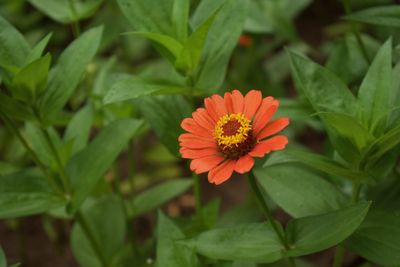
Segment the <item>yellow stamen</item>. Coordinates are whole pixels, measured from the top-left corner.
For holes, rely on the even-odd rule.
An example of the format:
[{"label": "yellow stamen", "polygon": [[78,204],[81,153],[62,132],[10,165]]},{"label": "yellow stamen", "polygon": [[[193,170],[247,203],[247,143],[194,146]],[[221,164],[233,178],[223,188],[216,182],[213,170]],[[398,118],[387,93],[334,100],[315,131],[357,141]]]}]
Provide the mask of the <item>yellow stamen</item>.
[{"label": "yellow stamen", "polygon": [[[245,142],[248,137],[248,135],[252,128],[251,121],[246,118],[242,113],[237,113],[235,114],[227,114],[220,118],[215,127],[214,136],[219,146],[226,148],[229,147],[237,146],[242,143]],[[228,123],[236,123],[238,127],[234,133],[230,134],[226,134],[226,129],[225,131],[224,126],[226,127]]]}]

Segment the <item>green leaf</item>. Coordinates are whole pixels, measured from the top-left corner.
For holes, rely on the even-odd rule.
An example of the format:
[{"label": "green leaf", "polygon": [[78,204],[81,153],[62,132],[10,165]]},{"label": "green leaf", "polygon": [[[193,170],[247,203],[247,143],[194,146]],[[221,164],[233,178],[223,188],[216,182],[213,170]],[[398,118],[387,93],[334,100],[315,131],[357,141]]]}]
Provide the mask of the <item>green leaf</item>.
[{"label": "green leaf", "polygon": [[305,95],[316,111],[321,112],[336,112],[348,114],[355,114],[357,111],[357,102],[355,97],[341,80],[331,72],[323,67],[300,55],[289,51],[289,55],[291,62],[292,72],[297,88]]},{"label": "green leaf", "polygon": [[362,177],[368,176],[365,173],[349,169],[345,166],[325,156],[303,150],[298,149],[286,148],[285,150],[278,153],[271,154],[271,155],[262,167],[268,167],[280,164],[293,163],[301,163],[307,166],[316,170],[321,171],[329,175],[334,175],[347,178],[351,180],[358,180]]},{"label": "green leaf", "polygon": [[137,0],[133,1],[129,0],[117,0],[120,8],[133,27],[140,31],[159,33],[173,37],[178,37],[175,34],[175,29],[173,23],[173,19],[171,18],[174,4],[174,0],[155,0],[151,1],[145,0]]},{"label": "green leaf", "polygon": [[297,166],[287,164],[266,168],[258,169],[254,172],[261,185],[271,198],[275,202],[287,212],[295,218],[320,214],[336,210],[344,206],[347,201],[346,197],[335,186],[313,173]]},{"label": "green leaf", "polygon": [[133,213],[129,216],[137,217],[148,212],[149,211],[157,208],[163,204],[185,192],[191,185],[192,183],[190,179],[178,179],[176,180],[168,181],[161,184],[153,187],[143,192],[136,196],[132,202],[134,210],[132,211]]},{"label": "green leaf", "polygon": [[48,53],[47,55],[38,59],[33,61],[23,68],[14,76],[11,87],[13,96],[17,99],[23,101],[27,103],[34,103],[36,99],[42,95],[46,87],[51,59],[51,57]]},{"label": "green leaf", "polygon": [[179,156],[179,152],[178,137],[183,131],[180,126],[181,121],[192,113],[192,108],[186,100],[181,96],[164,96],[162,97],[150,97],[142,98],[137,102],[143,115],[157,135],[160,140],[169,150],[174,155]]},{"label": "green leaf", "polygon": [[168,84],[164,84],[146,79],[140,77],[132,76],[131,77],[124,79],[115,82],[111,88],[107,93],[104,98],[104,103],[106,104],[133,99],[148,95],[173,94],[178,94],[187,92],[189,90],[187,88],[177,85]]},{"label": "green leaf", "polygon": [[211,92],[216,92],[224,80],[228,63],[232,52],[236,45],[242,30],[247,13],[248,0],[236,0],[203,0],[200,3],[193,17],[192,24],[194,29],[198,29],[223,3],[223,5],[208,33],[204,49],[203,49],[200,66],[195,75],[196,84],[195,87]]},{"label": "green leaf", "polygon": [[133,35],[142,36],[146,38],[163,47],[168,53],[169,54],[166,54],[167,59],[171,61],[171,63],[174,63],[177,57],[178,57],[182,50],[182,44],[178,41],[172,37],[163,34],[150,32],[128,32],[127,35]]},{"label": "green leaf", "polygon": [[66,24],[81,20],[92,16],[99,7],[104,0],[88,0],[84,1],[72,0],[59,0],[55,1],[51,0],[28,0],[31,4],[51,18],[56,21],[60,23]]},{"label": "green leaf", "polygon": [[185,237],[181,230],[169,219],[160,211],[158,214],[157,233],[157,241],[156,256],[157,260],[156,265],[158,267],[174,267],[178,266],[183,267],[194,267],[198,266],[198,260],[196,256],[195,252],[190,249],[182,244],[175,242],[181,240]]},{"label": "green leaf", "polygon": [[0,93],[0,108],[1,112],[14,119],[24,121],[30,121],[35,119],[35,117],[31,108],[21,102],[10,97],[3,93]]},{"label": "green leaf", "polygon": [[374,204],[374,209],[385,210],[385,211],[396,212],[400,211],[400,177],[396,174],[392,174],[385,179],[381,181],[376,185],[372,187],[368,187],[367,195],[367,199],[370,199]]},{"label": "green leaf", "polygon": [[200,254],[212,259],[229,260],[235,260],[245,262],[250,262],[265,263],[274,262],[282,258],[282,246],[275,232],[269,223],[254,223],[250,224],[245,224],[210,230],[202,233],[197,237],[185,242],[187,245],[195,250]]},{"label": "green leaf", "polygon": [[36,45],[30,52],[26,59],[25,64],[23,65],[27,65],[32,62],[38,59],[42,56],[43,52],[49,41],[52,35],[52,33],[49,33],[38,43]]},{"label": "green leaf", "polygon": [[73,193],[72,204],[70,208],[71,212],[76,211],[85,199],[93,190],[104,174],[110,167],[121,151],[132,137],[138,131],[142,124],[142,122],[134,119],[122,119],[113,122],[106,126],[95,138],[91,143],[73,157],[68,163],[66,167],[67,176],[71,179]]},{"label": "green leaf", "polygon": [[383,26],[394,27],[400,27],[400,7],[397,5],[385,5],[387,6],[374,7],[355,12],[351,14],[344,17],[345,20],[360,22],[377,25]]},{"label": "green leaf", "polygon": [[400,261],[400,228],[398,227],[400,224],[400,213],[391,211],[371,211],[357,230],[344,242],[344,246],[351,251],[374,263],[386,266],[397,266]]},{"label": "green leaf", "polygon": [[364,126],[366,126],[369,131],[379,137],[385,130],[389,115],[390,115],[391,108],[392,80],[392,43],[390,38],[381,48],[378,52],[369,69],[360,87],[358,94],[358,98],[361,110],[361,116]]},{"label": "green leaf", "polygon": [[[82,215],[86,221],[92,232],[101,252],[110,265],[108,266],[121,266],[116,264],[118,261],[119,254],[123,248],[126,232],[126,226],[124,214],[120,201],[115,197],[105,197],[91,203],[83,208]],[[72,229],[71,240],[72,251],[75,257],[82,267],[103,267],[92,245],[85,232],[77,221]]]},{"label": "green leaf", "polygon": [[288,256],[294,257],[306,255],[323,250],[338,244],[352,234],[360,225],[364,219],[369,209],[370,203],[364,202],[335,211],[320,215],[313,216],[295,219],[288,224],[286,230],[292,249],[287,252]]},{"label": "green leaf", "polygon": [[189,38],[184,44],[183,48],[174,65],[179,69],[191,73],[197,68],[205,43],[209,30],[217,15],[220,9],[215,12],[201,25],[198,28]]},{"label": "green leaf", "polygon": [[26,59],[30,52],[30,48],[24,37],[10,24],[2,17],[0,15],[0,65],[6,64],[19,67],[23,66]]},{"label": "green leaf", "polygon": [[172,21],[174,26],[176,39],[177,38],[181,43],[185,43],[186,40],[188,36],[188,29],[189,27],[188,20],[190,8],[190,0],[174,0],[174,3],[172,13]]},{"label": "green leaf", "polygon": [[102,27],[97,27],[84,33],[70,45],[67,48],[60,56],[57,64],[51,73],[46,91],[41,99],[39,107],[41,114],[47,119],[54,118],[63,107],[73,93],[79,82],[84,72],[86,65],[91,61],[95,54],[100,43],[102,32]]},{"label": "green leaf", "polygon": [[375,138],[355,119],[345,114],[324,112],[320,114],[326,125],[331,127],[340,136],[349,140],[356,146],[359,151],[364,151],[362,150],[368,146]]},{"label": "green leaf", "polygon": [[0,218],[3,219],[13,218],[42,213],[51,209],[63,206],[65,203],[61,197],[52,192],[49,185],[46,180],[38,171],[30,170],[23,171],[3,176],[0,176]]},{"label": "green leaf", "polygon": [[0,267],[7,267],[6,257],[3,250],[2,249],[0,245]]},{"label": "green leaf", "polygon": [[72,141],[73,143],[72,153],[74,154],[79,151],[83,149],[87,144],[91,128],[93,119],[93,110],[92,105],[88,104],[76,113],[67,126],[64,136],[64,142],[68,142]]}]

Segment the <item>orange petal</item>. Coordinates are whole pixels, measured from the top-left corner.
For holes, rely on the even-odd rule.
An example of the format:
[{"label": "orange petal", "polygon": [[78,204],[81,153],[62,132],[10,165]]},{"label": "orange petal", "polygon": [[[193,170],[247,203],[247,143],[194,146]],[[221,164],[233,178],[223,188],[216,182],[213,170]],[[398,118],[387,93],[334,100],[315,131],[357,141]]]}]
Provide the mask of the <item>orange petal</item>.
[{"label": "orange petal", "polygon": [[225,158],[221,156],[217,156],[213,155],[214,156],[209,156],[196,159],[192,160],[190,165],[190,169],[198,174],[209,171],[223,161]]},{"label": "orange petal", "polygon": [[266,154],[272,152],[270,151],[275,151],[284,149],[288,142],[288,138],[285,136],[280,135],[282,136],[275,136],[271,138],[264,141],[260,142],[254,147],[252,151],[247,154],[251,156],[254,157],[262,157]]},{"label": "orange petal", "polygon": [[[269,96],[265,98],[264,98],[258,110],[255,115],[254,120],[255,121],[273,104],[275,99],[273,97]],[[279,101],[278,103],[275,104],[279,104]]]},{"label": "orange petal", "polygon": [[271,119],[272,117],[276,112],[278,108],[278,106],[276,105],[271,105],[258,119],[254,121],[253,126],[253,132],[254,136],[257,136],[259,133]]},{"label": "orange petal", "polygon": [[200,158],[213,155],[219,155],[220,153],[217,149],[216,147],[200,149],[190,149],[185,147],[181,147],[183,148],[180,148],[180,154],[181,154],[183,158],[189,159],[193,159]]},{"label": "orange petal", "polygon": [[183,133],[178,137],[178,141],[180,142],[185,141],[195,141],[200,139],[206,141],[208,141],[214,144],[215,140],[210,134],[208,137],[202,137],[194,134],[188,133]]},{"label": "orange petal", "polygon": [[235,168],[234,170],[239,173],[242,174],[243,174],[250,171],[254,164],[254,159],[248,155],[247,155],[240,157],[236,163]]},{"label": "orange petal", "polygon": [[210,183],[214,183],[218,185],[222,183],[231,177],[232,174],[235,167],[236,161],[232,160],[227,160],[220,165],[212,169],[211,170],[208,174],[208,179]]},{"label": "orange petal", "polygon": [[227,114],[228,113],[226,107],[224,99],[219,95],[214,94],[211,98],[214,102],[217,114],[218,114],[219,118]]},{"label": "orange petal", "polygon": [[233,102],[231,93],[228,93],[228,92],[224,94],[225,105],[226,105],[227,110],[228,114],[230,114],[234,112],[233,106]]},{"label": "orange petal", "polygon": [[211,131],[215,130],[214,129],[215,124],[210,116],[204,108],[199,108],[194,112],[193,111],[192,116],[195,121],[201,126]]},{"label": "orange petal", "polygon": [[212,136],[212,132],[211,131],[204,128],[197,124],[195,120],[191,118],[186,118],[182,121],[181,126],[185,131],[204,137],[207,137]]},{"label": "orange petal", "polygon": [[244,106],[244,98],[240,91],[236,90],[233,90],[232,94],[233,112],[236,113],[243,112]]},{"label": "orange petal", "polygon": [[260,106],[262,102],[262,95],[260,91],[256,90],[250,90],[246,95],[244,99],[244,112],[243,112],[246,117],[251,120]]},{"label": "orange petal", "polygon": [[217,146],[216,142],[213,142],[209,140],[204,140],[200,138],[193,138],[183,137],[180,141],[180,146],[192,149],[214,148],[218,147]]},{"label": "orange petal", "polygon": [[219,119],[218,113],[216,111],[216,106],[214,102],[210,97],[204,99],[204,104],[209,115],[213,120],[215,122],[217,122]]},{"label": "orange petal", "polygon": [[263,129],[260,132],[256,137],[257,140],[261,140],[272,135],[277,133],[285,128],[289,123],[289,119],[286,117],[281,117],[283,118],[279,118],[267,124],[267,126]]}]

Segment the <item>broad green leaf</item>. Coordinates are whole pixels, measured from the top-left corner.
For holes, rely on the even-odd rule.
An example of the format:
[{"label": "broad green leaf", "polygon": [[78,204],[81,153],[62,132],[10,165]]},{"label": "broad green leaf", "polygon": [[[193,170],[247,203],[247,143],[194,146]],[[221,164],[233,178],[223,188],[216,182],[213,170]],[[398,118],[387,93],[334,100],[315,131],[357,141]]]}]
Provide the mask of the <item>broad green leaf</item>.
[{"label": "broad green leaf", "polygon": [[6,20],[0,16],[0,65],[5,64],[19,67],[23,66],[26,59],[30,52],[30,48],[24,37],[10,24]]},{"label": "broad green leaf", "polygon": [[47,119],[54,118],[72,95],[80,80],[87,64],[91,61],[95,54],[100,43],[102,32],[102,27],[98,27],[88,31],[83,34],[71,44],[63,52],[59,58],[57,63],[50,75],[48,85],[45,93],[41,99],[39,107],[41,114]]},{"label": "broad green leaf", "polygon": [[348,169],[347,167],[325,156],[303,150],[297,149],[288,148],[283,151],[278,152],[280,153],[275,153],[270,156],[263,166],[268,167],[280,164],[295,163],[301,163],[307,166],[316,170],[321,171],[329,175],[334,175],[347,178],[353,180],[358,180],[363,177],[365,178],[366,174],[358,171]]},{"label": "broad green leaf", "polygon": [[178,179],[176,180],[168,181],[161,184],[153,187],[139,194],[131,201],[133,206],[133,210],[131,216],[136,217],[148,212],[161,206],[161,205],[178,196],[184,192],[191,186],[192,182],[190,179]]},{"label": "broad green leaf", "polygon": [[35,119],[34,115],[32,109],[31,109],[25,104],[19,101],[14,99],[3,93],[0,93],[0,111],[10,117],[14,119],[20,120],[23,121],[30,121]]},{"label": "broad green leaf", "polygon": [[31,4],[51,18],[56,21],[60,23],[66,24],[81,20],[82,19],[87,18],[94,14],[104,0],[88,0],[84,1],[72,0],[59,0],[55,1],[51,0],[28,0]]},{"label": "broad green leaf", "polygon": [[[105,197],[95,201],[84,207],[81,213],[90,228],[99,247],[104,257],[108,262],[109,266],[118,266],[118,256],[123,248],[126,232],[126,226],[124,214],[120,200],[115,197]],[[71,243],[73,253],[79,263],[83,267],[103,267],[91,243],[79,222],[75,222],[74,226],[72,230]]]},{"label": "broad green leaf", "polygon": [[46,179],[39,171],[30,170],[23,171],[3,176],[0,176],[0,218],[3,219],[39,214],[54,208],[60,207],[65,204],[64,200],[60,196],[53,193]]},{"label": "broad green leaf", "polygon": [[19,166],[17,166],[14,164],[2,161],[0,161],[0,176],[2,176],[14,173],[18,171],[19,170]]},{"label": "broad green leaf", "polygon": [[133,27],[137,30],[140,31],[159,33],[173,37],[178,37],[175,34],[175,30],[172,17],[173,12],[174,0],[154,0],[150,1],[146,0],[137,0],[133,1],[129,0],[117,0],[120,8]]},{"label": "broad green leaf", "polygon": [[158,215],[157,231],[156,266],[159,267],[174,267],[178,266],[183,267],[194,267],[198,266],[198,260],[194,251],[187,247],[183,244],[175,242],[184,239],[185,237],[181,230],[169,219],[161,212],[159,212]]},{"label": "broad green leaf", "polygon": [[112,57],[104,64],[103,64],[96,77],[96,79],[94,83],[92,94],[96,96],[103,97],[110,88],[112,86],[107,86],[110,82],[111,78],[111,72],[116,62],[116,57]]},{"label": "broad green leaf", "polygon": [[192,73],[197,67],[202,53],[209,30],[213,22],[219,11],[219,9],[214,13],[201,25],[198,28],[195,32],[194,31],[185,43],[182,50],[177,59],[175,64],[177,68],[183,71],[187,71],[188,73]]},{"label": "broad green leaf", "polygon": [[72,212],[76,211],[85,199],[89,196],[104,174],[110,167],[121,151],[142,125],[142,122],[134,119],[122,119],[113,122],[106,126],[95,138],[91,143],[73,157],[68,163],[66,167],[67,174],[71,181],[73,194],[70,210]]},{"label": "broad green leaf", "polygon": [[384,210],[392,212],[396,211],[400,211],[400,177],[396,174],[392,174],[384,180],[372,187],[368,187],[367,198],[374,202],[374,209]]},{"label": "broad green leaf", "polygon": [[364,219],[369,209],[370,203],[364,202],[335,211],[320,215],[301,218],[290,221],[286,229],[287,235],[292,248],[291,250],[287,252],[289,256],[294,257],[306,255],[327,249],[340,243],[353,233],[360,225]]},{"label": "broad green leaf", "polygon": [[195,76],[196,83],[195,87],[205,90],[211,93],[217,91],[224,79],[228,63],[232,52],[236,45],[242,30],[247,11],[248,1],[238,0],[203,0],[200,3],[193,17],[192,24],[196,30],[223,4],[212,25],[209,30],[198,70]]},{"label": "broad green leaf", "polygon": [[3,250],[2,249],[0,245],[0,267],[7,267],[6,257]]},{"label": "broad green leaf", "polygon": [[357,120],[352,117],[345,114],[324,112],[320,114],[323,120],[326,124],[328,126],[335,130],[338,135],[349,140],[357,147],[359,151],[363,151],[366,147],[368,145],[375,139]]},{"label": "broad green leaf", "polygon": [[220,217],[217,223],[217,227],[222,228],[220,227],[232,226],[236,224],[240,224],[249,223],[253,222],[258,221],[262,218],[261,210],[253,208],[257,205],[254,198],[247,198],[244,202],[240,203],[229,210],[223,213]]},{"label": "broad green leaf", "polygon": [[364,126],[366,126],[369,131],[379,137],[385,130],[390,112],[391,108],[390,103],[391,103],[392,85],[392,43],[390,38],[381,48],[378,52],[369,69],[362,83],[358,92],[358,98],[361,110],[361,116]]},{"label": "broad green leaf", "polygon": [[400,212],[386,211],[371,211],[357,230],[344,242],[344,246],[349,250],[372,262],[385,266],[397,266],[400,261],[400,228],[398,227],[400,224]]},{"label": "broad green leaf", "polygon": [[305,95],[316,111],[321,112],[338,112],[348,114],[355,114],[357,111],[357,102],[355,97],[340,79],[330,71],[308,59],[293,52],[289,52],[289,56],[291,61],[292,73],[298,90]]},{"label": "broad green leaf", "polygon": [[392,111],[390,115],[389,124],[389,128],[393,128],[394,127],[400,123],[400,107],[398,103],[400,103],[400,60],[395,66],[393,69],[392,74],[392,79],[393,77],[392,84],[392,91],[390,97],[391,101],[391,105]]},{"label": "broad green leaf", "polygon": [[174,26],[176,39],[177,38],[181,43],[185,43],[186,40],[188,36],[189,23],[188,22],[190,7],[190,0],[174,0],[174,3],[172,13],[172,21]]},{"label": "broad green leaf", "polygon": [[190,115],[192,111],[192,109],[188,102],[181,96],[165,96],[161,97],[150,97],[142,98],[137,102],[144,117],[152,127],[160,140],[169,150],[172,154],[178,156],[179,154],[178,137],[183,131],[180,126],[182,120]]},{"label": "broad green leaf", "polygon": [[260,184],[272,199],[289,214],[296,218],[307,216],[316,215],[336,210],[344,206],[347,201],[346,197],[335,186],[313,173],[297,166],[285,164],[266,168],[256,169],[255,174]]},{"label": "broad green leaf", "polygon": [[11,87],[13,96],[17,99],[23,101],[27,103],[34,103],[36,99],[42,95],[46,87],[51,59],[51,57],[48,53],[47,55],[38,59],[33,61],[23,68],[14,76]]},{"label": "broad green leaf", "polygon": [[133,76],[128,78],[115,82],[104,98],[104,103],[107,104],[115,102],[124,101],[137,98],[148,95],[173,94],[178,94],[187,92],[189,90],[186,88],[181,86],[169,84],[165,84],[153,81],[135,76]]},{"label": "broad green leaf", "polygon": [[38,59],[42,56],[43,52],[49,41],[52,35],[52,33],[48,33],[39,43],[37,43],[35,47],[33,47],[26,59],[24,66],[25,65],[27,65],[33,61],[37,60]]},{"label": "broad green leaf", "polygon": [[397,5],[385,5],[387,6],[374,7],[355,12],[351,14],[344,17],[344,19],[352,21],[360,22],[377,25],[392,27],[400,27],[400,7]]},{"label": "broad green leaf", "polygon": [[250,224],[243,224],[217,229],[210,230],[202,233],[197,237],[185,242],[188,246],[194,249],[198,253],[212,259],[229,260],[235,260],[243,262],[250,262],[265,263],[274,262],[282,258],[282,246],[275,232],[269,223],[252,223]]},{"label": "broad green leaf", "polygon": [[64,142],[68,142],[72,141],[73,143],[72,153],[74,154],[79,151],[83,149],[86,145],[88,140],[92,124],[93,118],[93,109],[90,103],[84,107],[76,113],[67,126],[64,136]]},{"label": "broad green leaf", "polygon": [[174,63],[177,57],[178,57],[182,50],[182,44],[178,41],[172,37],[163,34],[150,32],[130,32],[125,34],[129,35],[133,35],[142,36],[152,41],[158,45],[162,46],[168,53],[169,54],[166,54],[168,60],[169,60],[173,63]]}]

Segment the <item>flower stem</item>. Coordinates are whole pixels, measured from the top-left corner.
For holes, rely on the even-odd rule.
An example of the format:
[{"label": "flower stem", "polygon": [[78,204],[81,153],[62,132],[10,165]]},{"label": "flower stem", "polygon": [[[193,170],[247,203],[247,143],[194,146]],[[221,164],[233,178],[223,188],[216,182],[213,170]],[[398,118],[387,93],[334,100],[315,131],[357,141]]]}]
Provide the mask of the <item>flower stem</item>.
[{"label": "flower stem", "polygon": [[[333,267],[341,267],[343,263],[344,257],[346,251],[345,250],[342,246],[338,245],[334,256],[334,260]],[[357,182],[355,182],[353,183],[352,194],[351,203],[355,205],[358,201],[361,188],[361,184]]]},{"label": "flower stem", "polygon": [[42,171],[44,175],[47,179],[49,184],[53,189],[53,191],[62,194],[62,191],[52,178],[51,174],[49,172],[46,167],[41,161],[37,155],[30,146],[18,128],[10,118],[5,114],[1,111],[0,112],[0,116],[1,118],[4,122],[7,128],[14,133],[25,148],[30,156],[34,162]]},{"label": "flower stem", "polygon": [[[249,171],[248,177],[249,183],[258,200],[262,207],[265,215],[279,239],[282,245],[284,246],[285,250],[289,250],[290,248],[288,241],[284,233],[283,234],[279,227],[277,223],[273,217],[272,213],[266,202],[257,183],[256,179],[253,173]],[[288,258],[288,259],[290,266],[295,267],[296,265],[295,261],[291,258]]]}]

